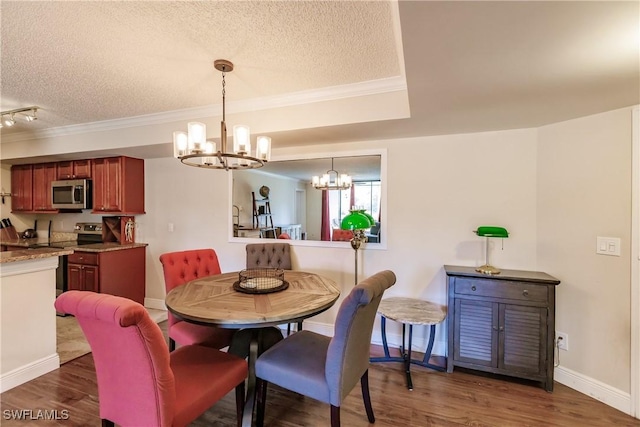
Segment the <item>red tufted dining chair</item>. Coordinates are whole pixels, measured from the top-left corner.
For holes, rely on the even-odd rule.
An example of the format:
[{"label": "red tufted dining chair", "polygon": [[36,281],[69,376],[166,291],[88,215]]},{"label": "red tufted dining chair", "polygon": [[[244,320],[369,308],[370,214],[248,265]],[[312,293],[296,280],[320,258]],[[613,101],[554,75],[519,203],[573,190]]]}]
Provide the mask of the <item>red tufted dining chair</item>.
[{"label": "red tufted dining chair", "polygon": [[[160,261],[163,267],[165,285],[167,293],[176,287],[198,278],[214,275],[221,274],[217,253],[212,249],[197,249],[184,251],[165,253],[160,256]],[[219,349],[230,345],[234,330],[194,324],[177,319],[174,315],[168,312],[168,323],[169,347],[170,351],[174,351],[176,342],[183,345],[199,344]]]},{"label": "red tufted dining chair", "polygon": [[244,381],[249,373],[246,361],[236,356],[211,348],[196,345],[184,346],[170,353],[160,328],[151,318],[143,306],[136,302],[126,298],[86,291],[69,291],[60,295],[55,302],[55,307],[58,312],[71,314],[75,316],[92,350],[98,386],[99,410],[103,427],[118,425],[124,427],[156,426],[161,427],[187,426],[235,388],[237,418],[240,425],[244,404]]}]

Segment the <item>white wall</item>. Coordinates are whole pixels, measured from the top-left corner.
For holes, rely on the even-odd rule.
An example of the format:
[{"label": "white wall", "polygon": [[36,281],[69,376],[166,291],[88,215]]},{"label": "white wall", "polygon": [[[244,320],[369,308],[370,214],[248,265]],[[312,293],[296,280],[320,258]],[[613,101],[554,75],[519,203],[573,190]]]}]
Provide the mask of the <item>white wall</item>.
[{"label": "white wall", "polygon": [[[538,237],[538,254],[539,266],[562,281],[557,290],[556,330],[569,334],[569,351],[560,353],[562,366],[628,393],[630,389],[630,265],[631,205],[631,108],[618,110],[543,127],[539,129],[538,159]],[[622,238],[621,257],[596,255],[596,236]]]},{"label": "white wall", "polygon": [[[511,131],[348,144],[331,147],[332,152],[349,151],[360,148],[388,148],[388,219],[387,250],[364,249],[360,253],[360,279],[383,269],[391,269],[397,274],[398,283],[388,294],[420,297],[446,304],[444,264],[480,265],[484,259],[483,241],[472,232],[477,226],[491,224],[504,226],[513,234],[504,243],[504,251],[494,247],[492,258],[494,264],[507,268],[533,269],[536,265],[535,239],[536,231],[536,130],[517,130]],[[225,172],[186,167],[174,158],[146,160],[146,215],[137,217],[139,226],[137,239],[148,243],[147,298],[164,299],[164,284],[158,256],[164,252],[199,247],[214,247],[218,253],[223,271],[235,271],[245,266],[244,243],[228,243],[228,178]],[[295,246],[293,250],[294,267],[324,274],[339,283],[344,295],[353,287],[354,253],[350,247],[338,248]],[[337,306],[312,320],[319,322],[333,323]],[[320,152],[322,147],[297,148],[298,152]],[[439,340],[444,341],[444,327],[439,330]],[[174,223],[174,232],[168,232],[167,223]]]}]

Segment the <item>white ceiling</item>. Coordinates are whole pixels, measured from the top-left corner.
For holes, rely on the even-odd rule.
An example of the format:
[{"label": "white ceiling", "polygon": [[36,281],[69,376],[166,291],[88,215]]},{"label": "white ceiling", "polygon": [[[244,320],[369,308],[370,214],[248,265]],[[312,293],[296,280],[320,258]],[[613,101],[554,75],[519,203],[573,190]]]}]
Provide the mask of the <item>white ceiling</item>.
[{"label": "white ceiling", "polygon": [[[41,107],[36,122],[1,128],[0,134],[6,143],[46,135],[54,130],[57,136],[81,124],[84,130],[108,122],[112,128],[154,118],[170,122],[221,109],[221,74],[212,67],[213,59],[224,58],[235,63],[235,70],[227,76],[227,105],[229,110],[266,112],[271,108],[360,98],[364,107],[358,109],[333,107],[321,125],[304,125],[304,120],[289,115],[289,128],[275,127],[270,133],[275,147],[534,127],[640,103],[640,2],[617,2],[533,1],[529,2],[333,1],[256,1],[164,2],[142,1],[119,2],[1,1],[1,46],[0,105],[2,111],[34,105]],[[400,103],[382,102],[372,95],[383,93],[404,94]],[[158,144],[169,145],[171,135]]]}]

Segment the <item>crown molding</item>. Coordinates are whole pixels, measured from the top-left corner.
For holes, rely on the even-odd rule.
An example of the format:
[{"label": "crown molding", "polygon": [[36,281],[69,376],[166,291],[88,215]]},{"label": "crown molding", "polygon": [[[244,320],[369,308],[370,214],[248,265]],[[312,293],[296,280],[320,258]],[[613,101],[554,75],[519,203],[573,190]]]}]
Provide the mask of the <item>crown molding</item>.
[{"label": "crown molding", "polygon": [[[227,102],[227,110],[231,113],[237,113],[270,109],[338,100],[407,90],[405,77],[397,76],[388,78],[323,88],[315,90],[309,90],[274,96]],[[215,104],[206,106],[138,116],[65,126],[47,129],[17,133],[2,137],[2,142],[7,143],[38,139],[43,139],[78,134],[122,129],[141,126],[164,124],[170,122],[191,120],[222,115],[222,104]]]}]

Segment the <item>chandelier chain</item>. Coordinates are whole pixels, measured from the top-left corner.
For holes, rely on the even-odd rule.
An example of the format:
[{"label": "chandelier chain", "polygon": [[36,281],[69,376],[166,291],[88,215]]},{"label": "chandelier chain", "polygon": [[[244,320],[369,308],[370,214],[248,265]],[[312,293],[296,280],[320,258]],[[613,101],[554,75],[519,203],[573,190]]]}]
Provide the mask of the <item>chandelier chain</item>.
[{"label": "chandelier chain", "polygon": [[222,114],[223,122],[225,121],[225,109],[226,101],[225,103],[226,87],[226,79],[225,81],[226,72],[223,71],[222,74],[222,94],[223,102],[222,107],[223,105],[223,110]]}]

